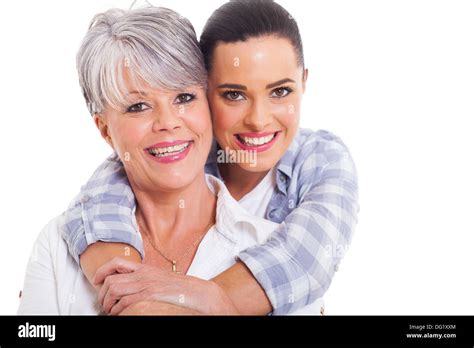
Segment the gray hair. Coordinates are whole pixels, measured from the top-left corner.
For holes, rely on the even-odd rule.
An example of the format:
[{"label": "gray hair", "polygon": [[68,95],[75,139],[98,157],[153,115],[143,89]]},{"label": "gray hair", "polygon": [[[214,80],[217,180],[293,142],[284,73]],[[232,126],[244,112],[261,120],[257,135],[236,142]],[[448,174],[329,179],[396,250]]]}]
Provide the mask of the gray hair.
[{"label": "gray hair", "polygon": [[124,82],[124,68],[128,67],[127,72],[132,82],[136,83],[140,81],[148,84],[153,88],[161,88],[171,90],[185,89],[191,86],[197,86],[206,87],[207,75],[202,54],[192,25],[188,20],[172,10],[160,7],[147,7],[147,8],[127,10],[111,9],[103,13],[97,14],[92,20],[87,33],[77,54],[77,65],[79,80],[89,111],[93,114],[103,112],[106,102],[117,109],[126,106],[126,96],[128,91]]}]

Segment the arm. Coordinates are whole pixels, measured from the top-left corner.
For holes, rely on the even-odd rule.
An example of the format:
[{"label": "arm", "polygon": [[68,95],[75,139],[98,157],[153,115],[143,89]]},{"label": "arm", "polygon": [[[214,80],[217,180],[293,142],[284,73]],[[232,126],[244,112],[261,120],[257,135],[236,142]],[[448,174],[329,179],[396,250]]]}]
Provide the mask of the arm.
[{"label": "arm", "polygon": [[347,149],[341,140],[329,134],[324,136],[324,145],[321,141],[307,142],[302,147],[294,163],[302,163],[298,180],[298,199],[299,203],[272,234],[266,243],[243,251],[239,256],[262,286],[271,302],[275,314],[286,314],[311,303],[318,298],[324,295],[345,252],[350,243],[357,220],[358,207],[358,196],[357,175],[354,163]]},{"label": "arm", "polygon": [[[343,255],[337,251],[345,249],[350,242],[355,223],[358,209],[357,196],[357,178],[354,164],[347,149],[341,143],[333,152],[321,171],[319,180],[314,180],[315,174],[301,187],[299,194],[299,205],[293,210],[265,244],[247,249],[239,255],[241,261],[229,269],[213,279],[228,295],[241,314],[268,314],[272,306],[275,314],[284,314],[307,305],[323,295],[329,286],[338,264]],[[108,255],[107,259],[122,255],[123,251],[119,248],[117,253]],[[309,166],[315,158],[302,154],[309,158],[304,162]],[[303,164],[302,172],[314,172],[313,168],[306,168]],[[126,228],[128,232],[133,227],[131,220]],[[100,219],[100,213],[87,219]],[[80,229],[75,231],[76,235],[85,234]],[[83,208],[86,217],[91,215],[87,209]],[[109,181],[117,181],[113,174]],[[117,202],[118,209],[124,205]],[[125,219],[119,225],[126,225]],[[92,266],[90,274],[95,273]],[[302,247],[306,252],[300,253]]]},{"label": "arm", "polygon": [[[115,257],[126,258],[131,261],[140,262],[143,255],[143,248],[140,236],[133,225],[132,212],[135,204],[132,191],[130,187],[121,163],[115,156],[111,156],[97,169],[89,181],[83,188],[79,196],[74,199],[66,213],[66,225],[64,229],[63,239],[67,242],[69,251],[73,257],[80,265],[87,279],[98,291],[101,287],[93,282],[94,275],[100,267]],[[243,263],[239,262],[212,280],[220,286],[229,296],[239,311],[244,314],[268,314],[271,310],[270,302],[262,288],[247,267]],[[114,221],[110,219],[111,214],[115,214],[120,217]],[[106,214],[102,207],[106,205],[110,213]]]},{"label": "arm", "polygon": [[[216,284],[225,292],[239,312],[248,315],[264,315],[270,313],[272,309],[271,304],[263,289],[248,268],[241,262],[237,263],[211,280]],[[84,273],[91,284],[99,291],[101,285],[94,282],[94,276],[100,267],[116,257],[123,257],[125,248],[127,248],[127,244],[117,243],[108,243],[98,242],[88,247],[80,257],[81,265]],[[132,252],[126,259],[130,261],[139,263],[141,262],[139,254],[134,248]],[[150,313],[156,312],[153,308]],[[180,314],[188,314],[184,312]]]},{"label": "arm", "polygon": [[119,315],[122,316],[131,316],[160,315],[200,315],[202,314],[194,310],[163,302],[149,301],[143,301],[131,305],[124,309]]},{"label": "arm", "polygon": [[141,263],[140,255],[137,250],[124,243],[114,243],[96,242],[88,247],[80,257],[80,264],[83,272],[88,280],[94,287],[97,291],[100,290],[100,285],[94,283],[94,276],[99,268],[106,263],[116,257],[120,257],[132,262]]},{"label": "arm", "polygon": [[211,280],[215,283],[225,292],[237,309],[239,313],[246,315],[266,315],[272,311],[272,306],[264,290],[247,266],[242,262],[239,261],[231,267]]},{"label": "arm", "polygon": [[[99,268],[94,279],[95,282],[102,285],[99,291],[98,302],[102,307],[105,313],[112,315],[121,314],[128,309],[133,308],[140,303],[147,303],[138,309],[146,309],[148,314],[165,314],[156,309],[167,304],[177,306],[167,314],[235,315],[240,314],[225,291],[219,286],[211,281],[188,275],[174,273],[169,270],[164,270],[154,266],[132,262],[119,258],[115,258]],[[158,302],[156,306],[150,305]]]},{"label": "arm", "polygon": [[122,164],[117,155],[113,154],[99,166],[87,183],[81,190],[80,194],[73,200],[65,214],[65,223],[62,229],[62,237],[67,243],[69,252],[80,266],[89,281],[96,289],[100,288],[92,283],[92,279],[97,269],[103,264],[116,256],[140,263],[144,253],[141,238],[133,223],[133,210],[135,206],[135,200]]},{"label": "arm", "polygon": [[[272,311],[271,304],[263,289],[248,268],[241,261],[237,263],[211,280],[225,292],[235,306],[239,313],[247,315],[266,315]],[[124,248],[128,245],[119,243],[106,243],[98,242],[86,248],[88,249],[80,256],[81,266],[86,276],[90,283],[99,291],[102,285],[94,282],[94,276],[99,268],[117,256],[122,257]],[[139,254],[135,249],[127,259],[137,263],[141,262]],[[180,314],[197,314],[192,309],[189,313],[185,313],[187,309],[182,308]],[[149,313],[157,313],[156,309],[151,308]],[[139,307],[141,311],[145,307]],[[173,309],[169,308],[173,313]]]}]

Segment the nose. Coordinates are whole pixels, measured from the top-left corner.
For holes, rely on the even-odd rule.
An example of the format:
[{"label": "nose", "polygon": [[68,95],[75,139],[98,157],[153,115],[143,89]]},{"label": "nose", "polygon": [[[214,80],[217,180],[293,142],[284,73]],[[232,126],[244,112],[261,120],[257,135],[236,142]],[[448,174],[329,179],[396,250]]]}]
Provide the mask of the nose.
[{"label": "nose", "polygon": [[260,100],[254,100],[244,119],[243,123],[248,127],[254,131],[261,131],[265,129],[271,123],[272,117],[271,111],[264,101]]},{"label": "nose", "polygon": [[152,128],[153,132],[158,132],[175,130],[181,128],[182,122],[181,118],[177,114],[176,116],[176,111],[169,108],[164,108],[162,107],[154,112],[154,119]]}]

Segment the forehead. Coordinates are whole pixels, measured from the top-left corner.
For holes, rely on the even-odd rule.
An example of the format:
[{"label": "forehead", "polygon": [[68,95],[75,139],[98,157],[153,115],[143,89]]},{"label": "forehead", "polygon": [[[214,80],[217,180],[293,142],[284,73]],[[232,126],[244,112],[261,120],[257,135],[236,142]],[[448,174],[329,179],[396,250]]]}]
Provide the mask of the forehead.
[{"label": "forehead", "polygon": [[[140,72],[132,67],[125,67],[122,69],[123,87],[122,92],[126,98],[130,97],[141,96],[147,96],[174,95],[179,92],[186,91],[191,91],[196,92],[204,89],[202,86],[194,84],[195,85],[184,86],[180,88],[170,88],[164,87],[155,81],[147,81],[141,77]],[[138,91],[139,93],[135,93]]]},{"label": "forehead", "polygon": [[243,83],[246,81],[250,81],[266,83],[275,81],[284,77],[296,77],[302,69],[298,66],[296,52],[288,39],[271,36],[264,36],[266,37],[253,38],[246,41],[241,41],[233,43],[220,43],[216,46],[213,56],[211,78],[220,81],[224,81],[232,80],[233,83]]}]

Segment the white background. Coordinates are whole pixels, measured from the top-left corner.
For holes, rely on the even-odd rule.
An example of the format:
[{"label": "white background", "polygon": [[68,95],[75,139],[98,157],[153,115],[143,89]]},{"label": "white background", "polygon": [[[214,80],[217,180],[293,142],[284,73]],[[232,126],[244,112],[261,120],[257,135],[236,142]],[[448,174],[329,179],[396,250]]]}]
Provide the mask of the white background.
[{"label": "white background", "polygon": [[[473,156],[474,78],[474,1],[403,0],[391,1],[285,1],[280,2],[300,24],[310,76],[303,107],[302,126],[329,130],[341,136],[349,147],[357,164],[360,180],[360,219],[352,244],[325,298],[326,314],[474,314],[473,246],[474,174]],[[110,152],[93,125],[79,89],[75,67],[75,54],[92,16],[111,7],[129,8],[131,1],[27,1],[3,2],[0,14],[0,166],[0,209],[1,219],[0,242],[0,314],[15,314],[28,256],[37,234],[48,221],[62,212],[96,167]],[[190,19],[199,35],[207,17],[224,1],[173,1],[151,2],[174,9]]]}]

